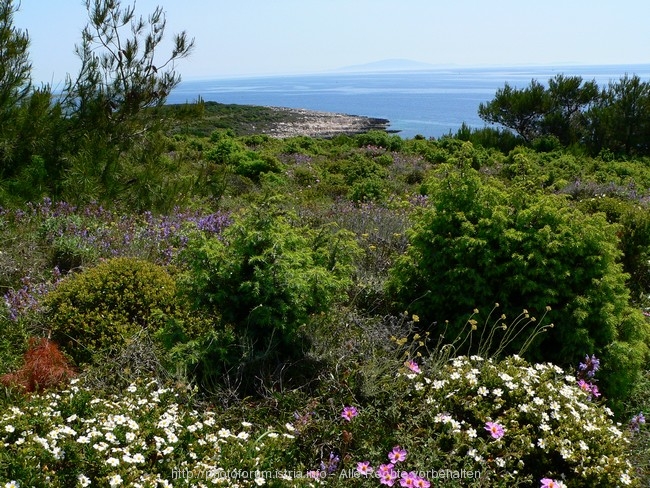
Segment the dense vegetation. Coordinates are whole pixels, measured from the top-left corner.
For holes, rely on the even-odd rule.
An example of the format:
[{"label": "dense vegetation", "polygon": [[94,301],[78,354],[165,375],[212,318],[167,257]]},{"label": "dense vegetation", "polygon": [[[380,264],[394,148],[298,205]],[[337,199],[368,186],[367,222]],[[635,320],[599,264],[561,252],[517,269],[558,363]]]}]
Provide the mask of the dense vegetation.
[{"label": "dense vegetation", "polygon": [[[650,174],[642,123],[632,125],[624,139],[623,99],[634,92],[638,121],[650,116],[646,85],[632,76],[602,91],[592,83],[562,76],[520,91],[506,86],[480,114],[504,127],[462,131],[439,140],[405,139],[382,132],[322,139],[299,137],[284,139],[248,133],[248,121],[271,117],[264,109],[197,104],[164,107],[165,96],[180,79],[153,56],[165,30],[161,9],[142,22],[131,8],[109,0],[86,1],[91,19],[78,50],[83,68],[55,98],[48,87],[31,87],[27,35],[13,26],[14,4],[4,0],[0,12],[0,45],[6,53],[0,97],[0,284],[4,298],[0,314],[0,405],[0,482],[10,486],[168,486],[183,482],[205,487],[218,477],[228,485],[313,486],[428,486],[443,481],[450,486],[644,486],[650,479],[650,438],[644,427],[649,395],[650,293]],[[192,42],[181,34],[167,63],[190,54]]]}]

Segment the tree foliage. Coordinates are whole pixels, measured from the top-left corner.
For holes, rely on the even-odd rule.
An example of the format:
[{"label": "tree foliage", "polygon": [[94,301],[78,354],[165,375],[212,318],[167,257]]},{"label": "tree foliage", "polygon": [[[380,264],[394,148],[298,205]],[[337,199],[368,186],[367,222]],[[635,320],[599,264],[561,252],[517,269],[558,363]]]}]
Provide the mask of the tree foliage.
[{"label": "tree foliage", "polygon": [[528,87],[521,89],[514,88],[506,83],[503,89],[499,89],[491,102],[479,104],[479,116],[488,123],[499,124],[514,131],[528,143],[541,136],[553,135],[566,145],[580,141],[585,129],[584,112],[594,103],[598,96],[598,88],[594,80],[585,82],[578,76],[565,76],[560,74],[549,80],[548,87],[533,79]]},{"label": "tree foliage", "polygon": [[622,77],[618,82],[610,82],[607,88],[603,90],[597,103],[587,114],[590,124],[590,138],[588,142],[594,154],[606,149],[616,154],[635,155],[645,155],[650,154],[650,83],[641,81],[639,77],[635,75]]},{"label": "tree foliage", "polygon": [[[172,53],[165,59],[159,59],[158,51],[165,32],[166,20],[162,7],[157,7],[146,20],[135,13],[135,5],[123,7],[119,0],[86,0],[85,5],[88,11],[89,23],[83,30],[81,44],[76,47],[76,52],[82,64],[75,79],[69,77],[64,91],[66,107],[80,127],[89,122],[113,129],[113,143],[124,143],[131,138],[142,134],[147,128],[141,118],[146,108],[162,106],[171,90],[180,83],[180,75],[174,70],[175,62],[190,55],[194,45],[185,32],[174,36]],[[137,120],[139,125],[131,126]]]}]

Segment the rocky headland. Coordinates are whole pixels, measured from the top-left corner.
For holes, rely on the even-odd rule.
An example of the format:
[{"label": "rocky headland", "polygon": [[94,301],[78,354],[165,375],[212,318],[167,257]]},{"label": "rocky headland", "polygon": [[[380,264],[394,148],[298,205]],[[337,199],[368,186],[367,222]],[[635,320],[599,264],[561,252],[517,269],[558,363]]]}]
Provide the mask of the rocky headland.
[{"label": "rocky headland", "polygon": [[367,132],[371,130],[387,130],[390,121],[386,119],[344,114],[278,107],[268,107],[279,115],[276,121],[260,131],[271,136],[281,138],[301,136],[328,138],[340,135],[353,135]]},{"label": "rocky headland", "polygon": [[280,107],[227,104],[210,101],[199,104],[183,104],[169,105],[165,108],[177,121],[172,132],[183,132],[206,136],[218,129],[230,129],[237,135],[266,134],[273,137],[284,138],[299,136],[306,136],[318,138],[330,138],[339,135],[353,135],[374,130],[388,130],[389,120],[381,118]]}]

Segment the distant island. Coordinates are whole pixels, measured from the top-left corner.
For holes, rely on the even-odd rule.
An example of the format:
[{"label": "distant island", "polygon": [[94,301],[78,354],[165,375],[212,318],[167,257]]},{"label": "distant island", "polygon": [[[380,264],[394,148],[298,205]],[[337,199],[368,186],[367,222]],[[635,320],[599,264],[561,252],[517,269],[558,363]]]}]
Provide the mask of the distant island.
[{"label": "distant island", "polygon": [[359,72],[389,72],[393,71],[397,72],[412,71],[419,71],[439,69],[443,66],[406,59],[399,59],[389,59],[361,64],[342,67],[333,71],[338,72],[352,73]]}]

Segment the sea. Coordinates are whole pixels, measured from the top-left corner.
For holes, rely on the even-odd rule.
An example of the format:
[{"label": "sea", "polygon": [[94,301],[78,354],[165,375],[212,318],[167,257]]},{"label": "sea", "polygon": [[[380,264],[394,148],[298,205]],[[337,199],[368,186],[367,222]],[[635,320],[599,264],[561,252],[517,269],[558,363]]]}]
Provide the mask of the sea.
[{"label": "sea", "polygon": [[595,80],[602,89],[626,76],[638,75],[643,81],[650,81],[650,64],[608,65],[592,66],[582,65],[470,68],[451,68],[409,71],[359,72],[332,72],[302,75],[243,77],[228,77],[183,81],[171,92],[167,103],[180,103],[196,101],[200,95],[204,100],[230,104],[256,105],[295,108],[389,119],[389,129],[404,138],[412,138],[418,135],[428,138],[437,138],[457,131],[463,123],[475,128],[486,127],[478,115],[479,105],[493,99],[497,90],[507,83],[513,87],[524,88],[534,79],[543,84],[557,75],[580,76],[585,80]]}]

